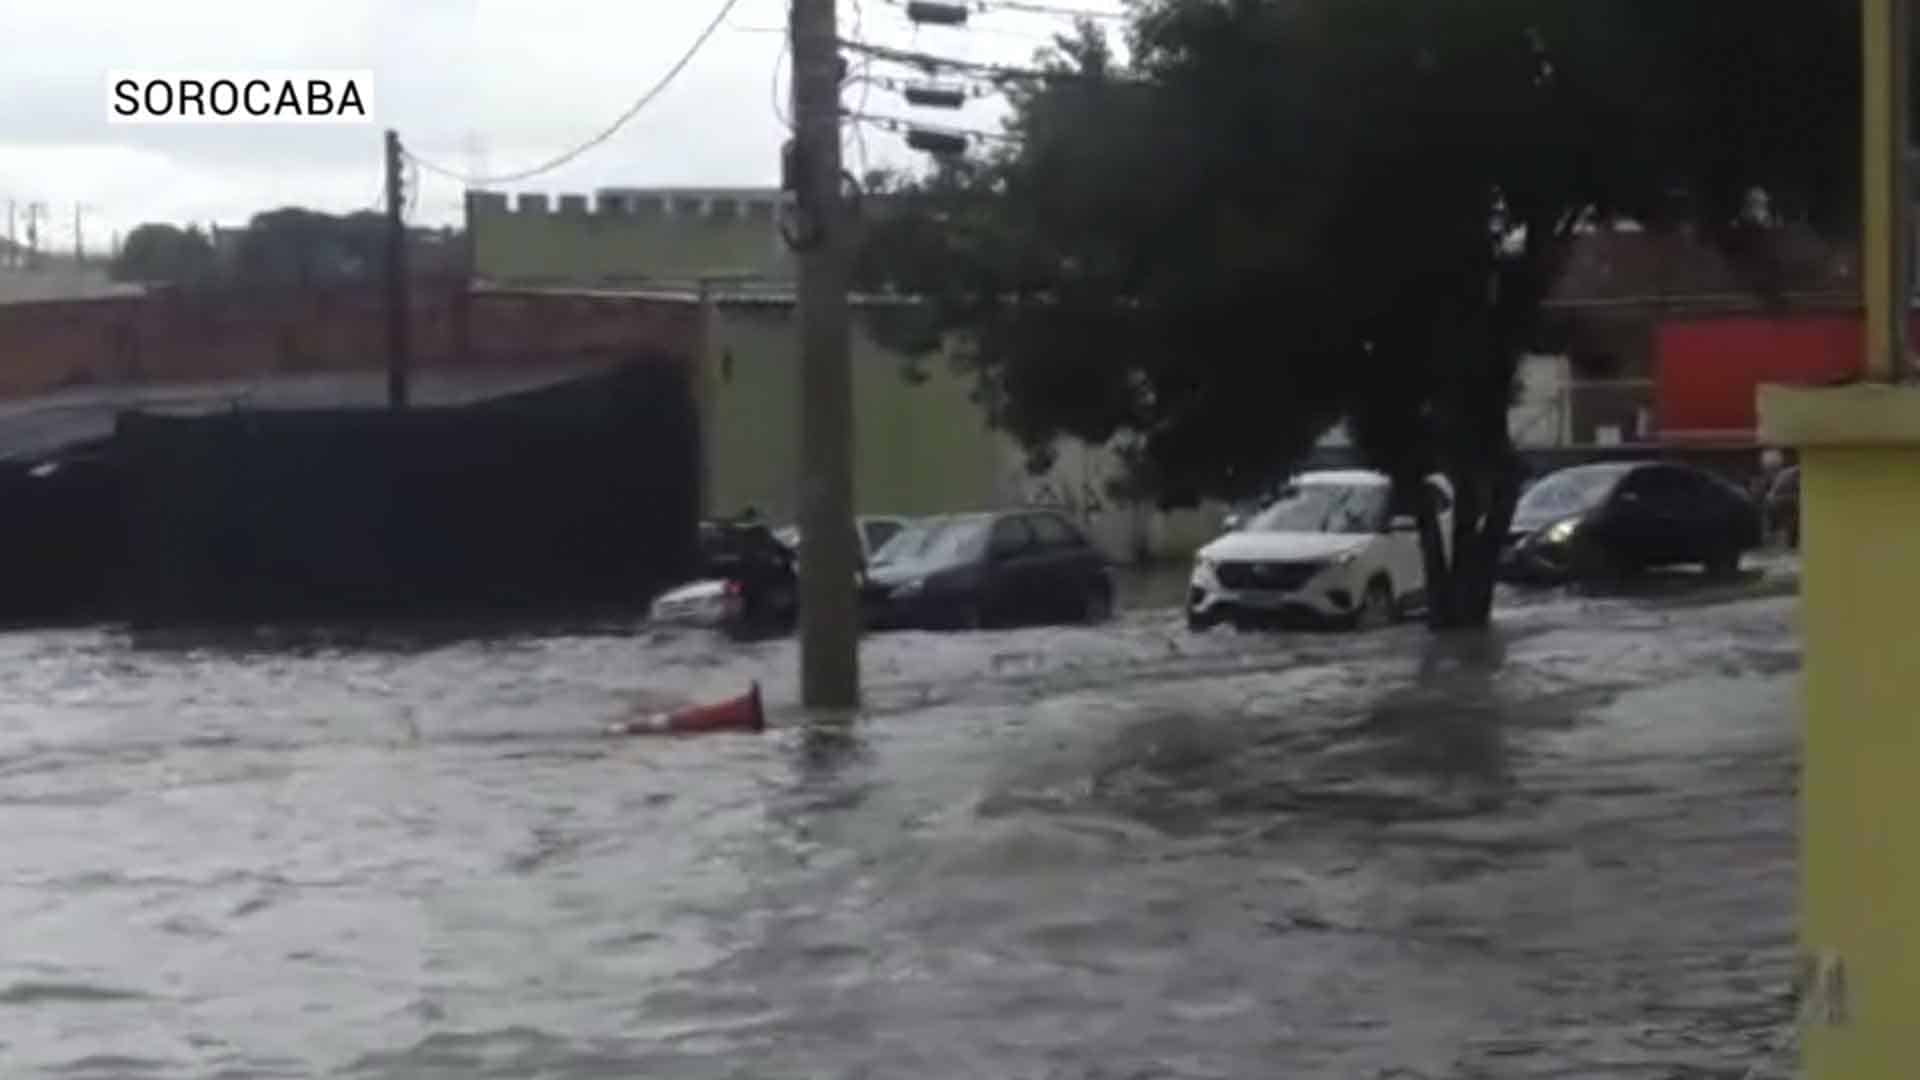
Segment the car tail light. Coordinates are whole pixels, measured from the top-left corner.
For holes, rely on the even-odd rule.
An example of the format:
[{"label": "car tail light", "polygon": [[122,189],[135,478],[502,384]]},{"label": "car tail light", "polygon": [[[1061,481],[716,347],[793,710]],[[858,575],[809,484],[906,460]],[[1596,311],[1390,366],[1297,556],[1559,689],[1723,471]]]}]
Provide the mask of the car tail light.
[{"label": "car tail light", "polygon": [[743,594],[744,590],[743,584],[737,580],[727,580],[724,585],[724,590],[725,594],[731,597],[737,597]]}]

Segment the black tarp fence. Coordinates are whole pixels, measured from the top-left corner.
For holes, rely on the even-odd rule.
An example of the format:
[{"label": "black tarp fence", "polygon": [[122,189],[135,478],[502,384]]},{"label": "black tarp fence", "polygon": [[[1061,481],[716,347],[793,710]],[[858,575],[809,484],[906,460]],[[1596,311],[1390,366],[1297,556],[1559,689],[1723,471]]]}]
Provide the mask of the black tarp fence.
[{"label": "black tarp fence", "polygon": [[696,563],[700,438],[685,367],[672,358],[645,357],[570,382],[468,406],[398,410],[246,411],[190,417],[126,413],[117,423],[112,454],[121,472],[126,551],[110,577],[117,605],[136,626],[242,620],[581,614],[634,608]]},{"label": "black tarp fence", "polygon": [[73,447],[66,453],[46,461],[0,463],[0,623],[15,624],[52,622],[105,617],[113,610],[105,570],[121,560],[123,534],[120,477],[104,444]]}]

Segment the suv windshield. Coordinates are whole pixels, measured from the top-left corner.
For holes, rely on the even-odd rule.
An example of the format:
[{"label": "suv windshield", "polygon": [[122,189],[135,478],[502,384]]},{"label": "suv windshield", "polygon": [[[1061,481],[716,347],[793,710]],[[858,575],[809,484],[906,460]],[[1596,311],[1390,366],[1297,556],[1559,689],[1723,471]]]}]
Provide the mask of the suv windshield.
[{"label": "suv windshield", "polygon": [[1627,470],[1613,467],[1567,469],[1547,476],[1522,496],[1516,507],[1516,516],[1527,517],[1575,513],[1589,509],[1601,503]]},{"label": "suv windshield", "polygon": [[1285,488],[1279,500],[1255,517],[1246,528],[1251,532],[1362,534],[1377,533],[1385,527],[1390,489],[1386,485],[1311,484]]},{"label": "suv windshield", "polygon": [[992,519],[987,517],[961,517],[932,520],[909,527],[895,535],[874,554],[873,562],[876,566],[894,563],[919,562],[951,563],[968,561],[984,550]]}]

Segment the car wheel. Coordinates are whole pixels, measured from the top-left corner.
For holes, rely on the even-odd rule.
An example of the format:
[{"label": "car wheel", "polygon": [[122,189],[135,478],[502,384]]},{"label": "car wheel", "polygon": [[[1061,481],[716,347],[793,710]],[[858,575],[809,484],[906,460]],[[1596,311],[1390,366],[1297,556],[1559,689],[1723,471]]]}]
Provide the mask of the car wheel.
[{"label": "car wheel", "polygon": [[978,601],[964,601],[956,612],[955,623],[957,629],[964,631],[978,631],[985,628],[986,622],[982,607]]},{"label": "car wheel", "polygon": [[1729,578],[1738,574],[1740,567],[1741,553],[1737,548],[1714,554],[1705,561],[1704,567],[1708,576],[1716,578]]},{"label": "car wheel", "polygon": [[1103,582],[1096,582],[1083,597],[1082,613],[1083,621],[1096,624],[1108,621],[1113,616],[1113,599],[1111,587]]},{"label": "car wheel", "polygon": [[1205,632],[1214,628],[1221,620],[1217,617],[1189,610],[1186,615],[1186,623],[1189,630],[1193,632]]},{"label": "car wheel", "polygon": [[1357,630],[1371,630],[1383,628],[1391,624],[1395,617],[1395,604],[1392,586],[1387,579],[1376,578],[1368,584],[1360,605],[1352,617],[1352,627]]},{"label": "car wheel", "polygon": [[1625,576],[1625,563],[1601,545],[1590,542],[1576,544],[1568,563],[1568,577],[1579,584],[1605,584],[1612,583]]}]

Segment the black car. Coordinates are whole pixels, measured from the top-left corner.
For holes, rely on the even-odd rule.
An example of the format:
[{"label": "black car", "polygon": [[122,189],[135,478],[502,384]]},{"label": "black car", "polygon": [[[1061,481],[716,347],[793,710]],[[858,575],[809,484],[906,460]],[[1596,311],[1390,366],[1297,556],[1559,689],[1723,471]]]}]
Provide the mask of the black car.
[{"label": "black car", "polygon": [[654,599],[649,615],[655,623],[692,625],[720,629],[737,638],[750,639],[792,631],[797,619],[797,555],[761,524],[749,521],[712,521],[699,524],[699,577]]},{"label": "black car", "polygon": [[1113,587],[1105,559],[1075,524],[1057,512],[1025,510],[929,518],[913,524],[876,552],[862,587],[862,609],[869,626],[877,628],[962,628],[1104,620],[1113,610]]},{"label": "black car", "polygon": [[1511,580],[1562,580],[1609,576],[1655,567],[1700,564],[1715,575],[1735,572],[1744,553],[1761,545],[1760,513],[1752,499],[1735,485],[1694,467],[1670,462],[1629,462],[1579,466],[1552,473],[1527,490],[1518,503],[1502,557],[1502,575]]}]

